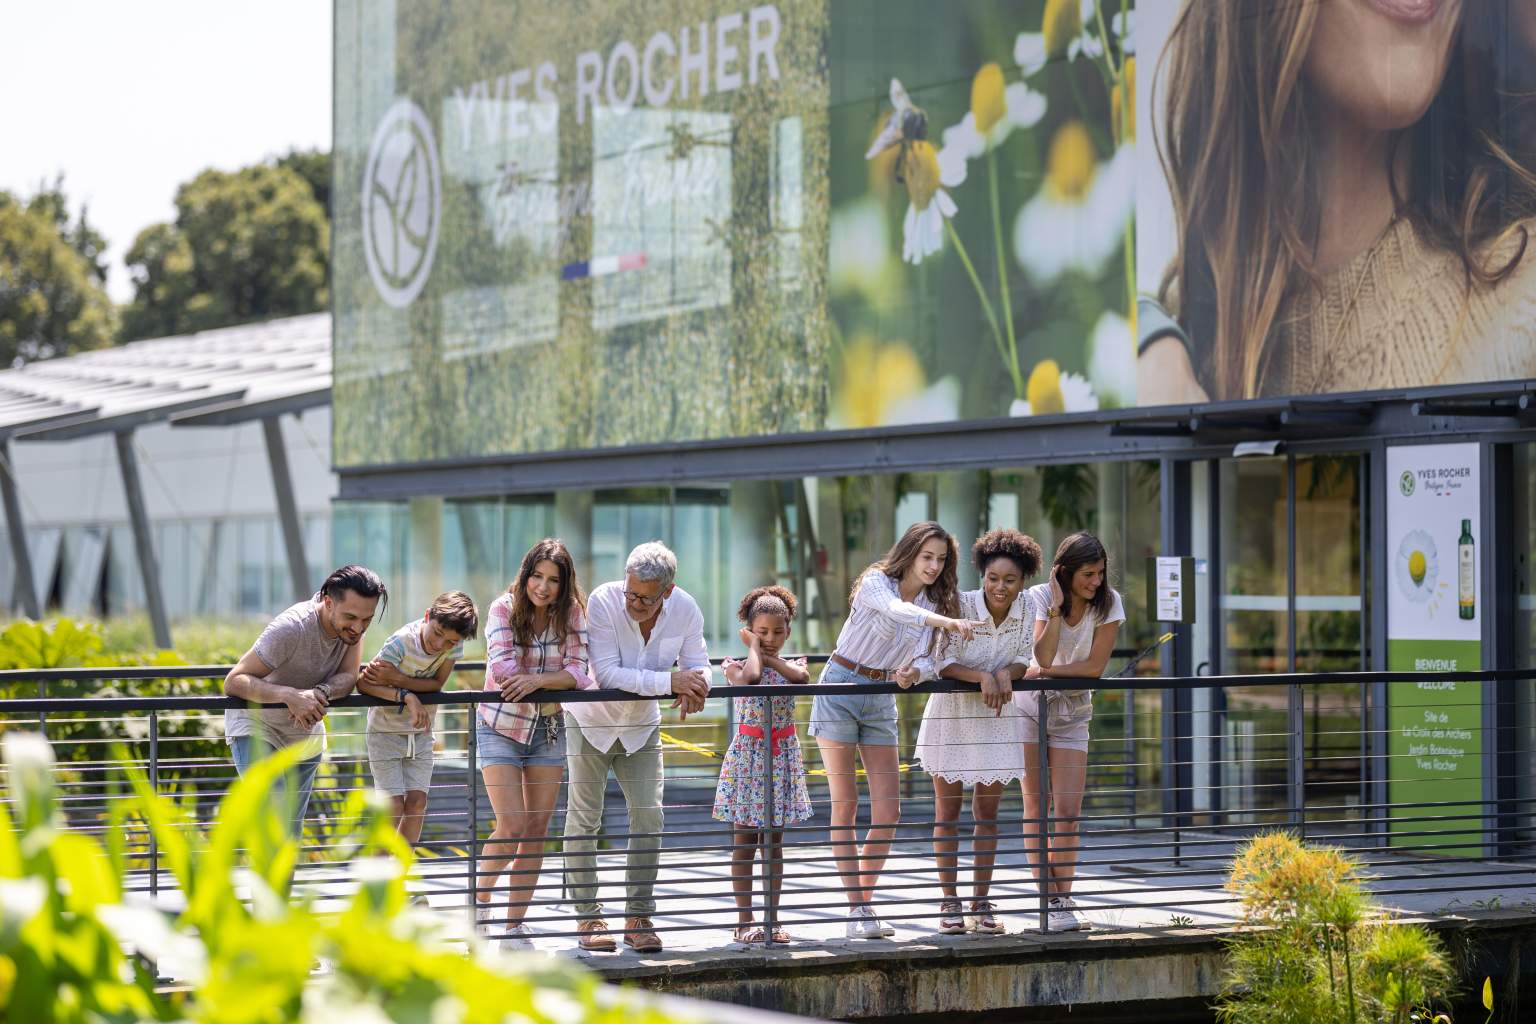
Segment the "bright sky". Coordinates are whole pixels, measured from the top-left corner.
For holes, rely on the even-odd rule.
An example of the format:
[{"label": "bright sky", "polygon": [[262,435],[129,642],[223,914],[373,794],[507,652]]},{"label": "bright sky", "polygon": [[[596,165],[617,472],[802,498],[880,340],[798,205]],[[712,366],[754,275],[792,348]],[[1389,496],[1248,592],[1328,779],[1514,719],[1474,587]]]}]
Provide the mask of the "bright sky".
[{"label": "bright sky", "polygon": [[233,169],[297,147],[330,149],[332,116],[332,4],[327,0],[263,0],[262,4],[178,0],[51,0],[45,3],[8,3],[0,15],[0,95],[7,96],[4,145],[0,147],[0,189],[30,194],[41,181],[63,171],[73,214],[82,200],[89,203],[89,219],[109,241],[112,298],[125,302],[133,293],[121,258],[139,231],[151,223],[173,219],[175,188],[204,168]]}]

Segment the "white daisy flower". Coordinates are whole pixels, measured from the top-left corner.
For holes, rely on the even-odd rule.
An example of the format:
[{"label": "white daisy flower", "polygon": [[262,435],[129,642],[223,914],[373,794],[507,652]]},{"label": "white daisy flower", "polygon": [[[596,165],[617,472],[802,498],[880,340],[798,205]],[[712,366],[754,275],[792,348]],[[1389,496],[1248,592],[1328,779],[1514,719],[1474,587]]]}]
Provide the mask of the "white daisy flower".
[{"label": "white daisy flower", "polygon": [[1090,343],[1091,349],[1088,368],[1089,379],[1105,407],[1130,407],[1136,405],[1136,347],[1129,321],[1112,311],[1104,311],[1096,322]]},{"label": "white daisy flower", "polygon": [[1032,128],[1042,119],[1047,110],[1048,101],[1044,95],[1030,89],[1026,82],[1017,82],[1004,89],[1004,113],[988,133],[984,134],[977,129],[977,120],[974,111],[967,112],[960,122],[943,130],[943,147],[940,151],[941,163],[948,153],[958,154],[967,160],[982,156],[990,149],[1002,144],[1014,130]]},{"label": "white daisy flower", "polygon": [[1037,33],[1021,33],[1016,39],[1013,58],[1027,78],[1040,71],[1050,60],[1063,58],[1071,62],[1081,55],[1096,58],[1103,55],[1102,41],[1090,27],[1095,19],[1097,0],[1047,0],[1042,19],[1042,30]]},{"label": "white daisy flower", "polygon": [[1008,413],[1013,416],[1043,415],[1094,411],[1099,408],[1099,402],[1087,380],[1076,373],[1063,373],[1054,359],[1045,359],[1036,364],[1030,375],[1026,387],[1026,398],[1013,400]]},{"label": "white daisy flower", "polygon": [[955,187],[964,181],[966,162],[958,152],[950,152],[942,161],[931,144],[925,141],[917,141],[910,144],[903,168],[910,204],[903,222],[903,260],[914,265],[942,249],[945,219],[954,217],[959,210],[944,187]]},{"label": "white daisy flower", "polygon": [[1122,250],[1126,227],[1134,206],[1135,167],[1133,146],[1121,146],[1107,164],[1097,164],[1088,130],[1080,121],[1071,121],[1061,126],[1053,139],[1047,159],[1046,179],[1038,193],[1019,211],[1013,226],[1013,247],[1016,260],[1037,285],[1049,283],[1071,268],[1092,276],[1100,273],[1108,260]]}]

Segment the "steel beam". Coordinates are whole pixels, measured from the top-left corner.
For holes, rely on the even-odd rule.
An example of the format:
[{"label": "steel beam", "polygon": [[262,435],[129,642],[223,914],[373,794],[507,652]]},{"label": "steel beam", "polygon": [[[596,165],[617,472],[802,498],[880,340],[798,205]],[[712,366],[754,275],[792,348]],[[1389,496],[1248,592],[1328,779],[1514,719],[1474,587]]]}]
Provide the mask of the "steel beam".
[{"label": "steel beam", "polygon": [[261,420],[288,564],[294,601],[303,600],[312,593],[301,525],[298,513],[290,469],[279,418],[274,415]]},{"label": "steel beam", "polygon": [[146,602],[157,647],[164,649],[172,647],[172,637],[164,603],[158,562],[155,554],[149,521],[133,442],[133,430],[125,430],[114,433],[120,471],[146,597]]},{"label": "steel beam", "polygon": [[0,438],[0,499],[3,503],[14,568],[14,599],[28,618],[41,619],[41,604],[36,592],[30,555],[27,545],[19,498],[18,486],[8,438]]}]

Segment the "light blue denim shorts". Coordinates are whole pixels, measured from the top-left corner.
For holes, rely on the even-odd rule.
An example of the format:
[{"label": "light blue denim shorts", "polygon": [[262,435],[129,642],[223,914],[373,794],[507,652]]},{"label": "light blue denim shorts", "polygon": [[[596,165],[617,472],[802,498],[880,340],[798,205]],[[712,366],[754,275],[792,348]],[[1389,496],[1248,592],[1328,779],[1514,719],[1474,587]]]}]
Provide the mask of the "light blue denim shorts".
[{"label": "light blue denim shorts", "polygon": [[[809,728],[810,735],[850,744],[894,745],[898,743],[897,717],[895,694],[819,694],[814,697]],[[838,664],[828,663],[819,682],[829,684],[871,682],[868,679]]]},{"label": "light blue denim shorts", "polygon": [[566,761],[565,748],[565,731],[561,715],[540,716],[527,743],[508,738],[487,725],[483,718],[476,714],[476,751],[477,763],[480,767],[510,765],[525,769],[531,766],[564,766]]}]

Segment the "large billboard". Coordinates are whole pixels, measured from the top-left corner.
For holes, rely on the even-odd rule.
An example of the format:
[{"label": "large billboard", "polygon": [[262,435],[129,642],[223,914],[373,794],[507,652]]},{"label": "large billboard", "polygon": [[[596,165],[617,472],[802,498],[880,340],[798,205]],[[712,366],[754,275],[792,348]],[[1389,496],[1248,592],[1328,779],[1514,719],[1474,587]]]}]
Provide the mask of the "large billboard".
[{"label": "large billboard", "polygon": [[1536,377],[1536,123],[1531,98],[1536,87],[1536,5],[1526,0],[1185,0],[1139,5],[1135,39],[1143,62],[1157,71],[1139,101],[1143,145],[1137,152],[1137,248],[1140,291],[1158,297],[1182,330],[1157,331],[1158,318],[1143,318],[1138,397],[1141,405],[1411,388]]},{"label": "large billboard", "polygon": [[1521,0],[1142,0],[632,0],[338,1],[336,25],[334,462],[340,467],[681,442],[811,431],[1535,378],[1536,361],[1536,4]]},{"label": "large billboard", "polygon": [[1134,403],[1132,204],[1131,5],[1120,0],[931,3],[926,0],[640,0],[583,2],[337,3],[334,460],[339,467],[1083,410]]}]

